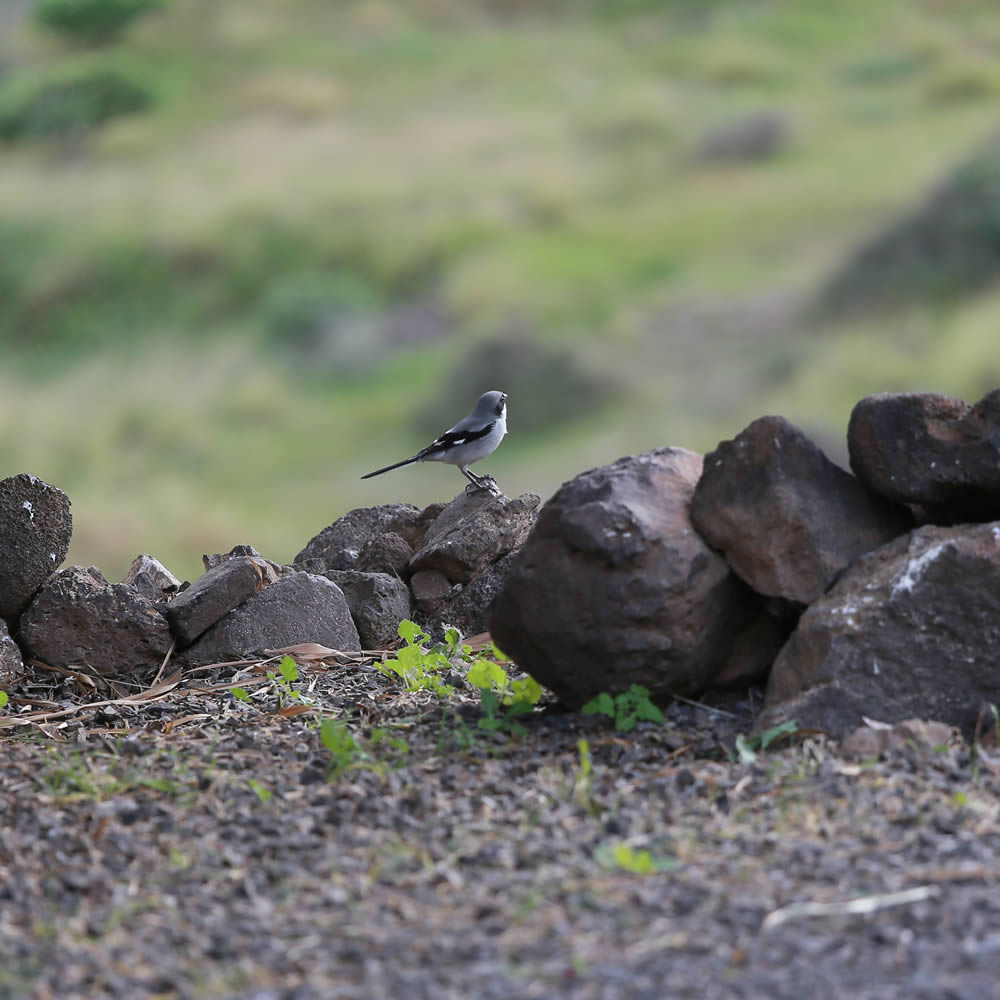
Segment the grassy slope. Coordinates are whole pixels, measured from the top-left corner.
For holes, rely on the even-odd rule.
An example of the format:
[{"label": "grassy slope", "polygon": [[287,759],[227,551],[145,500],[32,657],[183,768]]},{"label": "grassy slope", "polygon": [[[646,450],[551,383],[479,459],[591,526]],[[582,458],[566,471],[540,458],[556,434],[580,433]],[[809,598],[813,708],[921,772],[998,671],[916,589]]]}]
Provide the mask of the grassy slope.
[{"label": "grassy slope", "polygon": [[[0,349],[18,361],[0,371],[0,473],[29,470],[65,487],[74,501],[78,526],[71,556],[118,574],[137,551],[151,550],[190,576],[201,553],[249,540],[275,558],[289,559],[310,534],[353,505],[401,499],[425,502],[460,488],[457,472],[433,466],[362,484],[359,474],[421,445],[398,430],[475,337],[494,332],[515,316],[552,341],[581,340],[632,388],[622,405],[548,437],[514,434],[488,466],[507,489],[546,492],[586,466],[668,442],[705,450],[764,410],[782,412],[836,442],[857,396],[878,389],[929,387],[974,396],[998,378],[993,346],[1000,296],[817,330],[758,331],[749,319],[760,304],[802,294],[866,234],[907,206],[992,126],[1000,20],[986,3],[843,2],[830,11],[790,0],[715,4],[713,17],[693,16],[691,7],[633,4],[630,15],[597,18],[586,4],[552,4],[553,16],[492,17],[444,0],[328,4],[307,0],[252,5],[175,0],[112,49],[72,53],[25,27],[16,38],[19,79],[112,64],[147,79],[160,97],[155,113],[111,124],[83,148],[30,147],[7,151],[0,161],[0,247],[19,267],[15,294],[0,311]],[[360,275],[386,309],[433,286],[455,318],[447,339],[418,351],[397,350],[362,375],[306,372],[260,348],[261,300],[285,272],[334,267]],[[705,165],[690,153],[707,126],[757,109],[781,112],[792,124],[793,142],[779,158],[756,165]],[[721,303],[728,319],[681,323],[680,318]]]}]

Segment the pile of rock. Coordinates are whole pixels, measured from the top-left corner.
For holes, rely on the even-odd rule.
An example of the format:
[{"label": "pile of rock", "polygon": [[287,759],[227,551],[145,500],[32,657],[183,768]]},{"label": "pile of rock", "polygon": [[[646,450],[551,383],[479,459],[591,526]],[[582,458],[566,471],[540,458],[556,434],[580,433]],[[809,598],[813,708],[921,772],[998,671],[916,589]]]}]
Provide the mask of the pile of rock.
[{"label": "pile of rock", "polygon": [[396,640],[399,620],[413,617],[433,634],[454,623],[467,635],[489,629],[501,648],[569,705],[577,708],[598,693],[643,684],[660,700],[768,680],[762,728],[794,717],[801,726],[844,735],[866,716],[892,722],[920,715],[971,731],[984,703],[1000,705],[1000,389],[974,405],[930,394],[874,395],[856,405],[847,433],[853,475],[830,462],[802,431],[779,417],[763,417],[706,456],[668,447],[587,471],[567,483],[541,508],[533,493],[512,499],[476,490],[423,509],[400,503],[350,511],[311,540],[288,567],[274,564],[246,545],[205,559],[206,574],[187,586],[148,556],[139,557],[121,583],[111,584],[94,567],[59,569],[73,529],[67,496],[29,475],[0,481],[0,619],[0,687],[9,689],[23,672],[22,657],[61,667],[86,666],[103,675],[153,675],[170,651],[181,665],[216,663],[308,641],[345,651],[386,648]]},{"label": "pile of rock", "polygon": [[457,624],[466,634],[485,631],[489,603],[497,593],[507,557],[527,536],[540,501],[534,494],[512,500],[479,490],[422,510],[402,503],[356,510],[340,518],[308,543],[290,567],[275,564],[244,544],[227,553],[204,557],[205,573],[192,584],[183,584],[149,554],[137,557],[121,583],[110,583],[95,566],[58,568],[66,556],[72,532],[70,501],[63,492],[27,474],[0,481],[0,556],[5,569],[0,581],[0,688],[9,690],[24,673],[24,659],[35,659],[53,667],[86,667],[102,676],[150,679],[173,649],[174,663],[187,666],[224,662],[307,641],[345,651],[383,648],[398,640],[398,623],[409,616],[440,635],[444,623]]},{"label": "pile of rock", "polygon": [[763,417],[704,458],[676,449],[662,449],[586,472],[563,486],[541,511],[535,528],[515,559],[489,622],[494,639],[524,669],[576,707],[601,691],[619,691],[641,682],[660,700],[769,677],[761,728],[794,717],[801,726],[844,735],[868,716],[891,722],[920,715],[971,730],[983,704],[1000,701],[1000,389],[973,406],[929,393],[867,397],[855,408],[847,431],[853,476],[835,465],[799,430],[781,418]]}]

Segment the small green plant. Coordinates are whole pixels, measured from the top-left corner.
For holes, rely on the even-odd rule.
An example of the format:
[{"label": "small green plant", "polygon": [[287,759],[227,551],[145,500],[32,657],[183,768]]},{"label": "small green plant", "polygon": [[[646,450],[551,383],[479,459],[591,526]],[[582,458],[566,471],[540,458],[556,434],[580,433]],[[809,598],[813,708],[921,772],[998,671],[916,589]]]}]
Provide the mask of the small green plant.
[{"label": "small green plant", "polygon": [[454,687],[443,680],[441,675],[452,672],[453,664],[449,655],[452,651],[452,644],[448,642],[429,647],[430,636],[415,623],[405,618],[399,625],[398,634],[408,644],[397,652],[396,657],[375,665],[384,675],[399,678],[409,691],[430,690],[440,697],[448,697],[455,691]]},{"label": "small green plant", "polygon": [[[333,779],[351,768],[366,767],[382,773],[386,767],[397,768],[404,765],[409,754],[409,746],[402,738],[395,736],[385,727],[374,727],[367,744],[352,731],[345,720],[326,717],[320,725],[320,740],[330,755],[329,779]],[[376,747],[386,748],[389,752],[382,760],[373,752]]]},{"label": "small green plant", "polygon": [[642,685],[632,684],[627,691],[616,695],[603,692],[583,705],[581,710],[583,714],[605,714],[614,721],[615,729],[622,732],[628,732],[634,729],[639,721],[664,722],[663,712],[649,699],[649,690]]},{"label": "small green plant", "polygon": [[[313,703],[295,685],[299,679],[298,665],[291,656],[286,655],[280,662],[276,671],[268,671],[266,675],[270,683],[270,687],[278,701],[279,713],[295,714]],[[251,695],[242,686],[233,686],[229,692],[238,700],[253,705]]]},{"label": "small green plant", "polygon": [[575,803],[583,808],[592,816],[596,818],[600,814],[601,808],[594,800],[592,796],[592,755],[588,739],[582,738],[577,742],[579,764],[572,789],[572,798]]},{"label": "small green plant", "polygon": [[35,12],[35,18],[43,26],[72,38],[91,43],[111,41],[135,18],[162,5],[162,0],[40,0]]},{"label": "small green plant", "polygon": [[326,717],[320,725],[320,740],[331,756],[330,777],[334,777],[366,760],[367,756],[363,748],[344,721]]},{"label": "small green plant", "polygon": [[626,843],[600,845],[596,853],[596,860],[605,868],[622,870],[633,874],[646,875],[675,870],[680,865],[676,859],[652,855],[647,849],[636,850]]},{"label": "small green plant", "polygon": [[270,801],[273,796],[272,791],[266,786],[251,777],[248,781],[249,786],[256,795],[260,802],[265,804]]},{"label": "small green plant", "polygon": [[144,111],[153,104],[153,95],[147,88],[115,71],[102,70],[68,80],[43,83],[28,92],[19,92],[18,97],[6,96],[0,103],[0,139],[12,140],[51,136],[73,136],[95,129],[114,117]]},{"label": "small green plant", "polygon": [[785,722],[763,731],[759,734],[749,737],[740,734],[735,739],[735,752],[742,764],[752,764],[757,758],[757,750],[762,751],[777,740],[785,736],[797,732],[798,726],[794,720],[786,720]]},{"label": "small green plant", "polygon": [[8,694],[4,691],[0,689],[0,709],[4,708],[8,705],[9,699]]},{"label": "small green plant", "polygon": [[[466,674],[466,681],[479,689],[483,714],[478,723],[480,728],[490,731],[503,732],[520,737],[526,735],[526,728],[515,721],[518,716],[530,714],[541,697],[542,688],[534,678],[527,676],[512,680],[503,665],[509,659],[493,644],[491,651],[492,658],[474,658],[470,646],[460,647],[463,656],[470,664]],[[460,636],[454,643],[460,645]],[[458,630],[449,629],[457,635]]]}]

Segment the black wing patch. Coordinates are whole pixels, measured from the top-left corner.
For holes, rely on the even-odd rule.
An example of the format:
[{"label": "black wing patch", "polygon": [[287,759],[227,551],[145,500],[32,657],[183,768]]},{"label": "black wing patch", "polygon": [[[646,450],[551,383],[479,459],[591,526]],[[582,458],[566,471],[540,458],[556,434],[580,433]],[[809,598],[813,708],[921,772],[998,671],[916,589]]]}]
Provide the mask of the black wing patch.
[{"label": "black wing patch", "polygon": [[418,454],[417,458],[425,458],[486,437],[493,429],[495,425],[494,421],[477,430],[457,431],[448,431],[441,435]]}]

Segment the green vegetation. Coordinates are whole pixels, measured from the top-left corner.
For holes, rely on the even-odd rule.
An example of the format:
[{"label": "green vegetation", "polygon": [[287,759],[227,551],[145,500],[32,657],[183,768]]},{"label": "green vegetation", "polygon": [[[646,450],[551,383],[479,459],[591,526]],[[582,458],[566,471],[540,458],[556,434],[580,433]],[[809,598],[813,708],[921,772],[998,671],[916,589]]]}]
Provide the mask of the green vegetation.
[{"label": "green vegetation", "polygon": [[648,688],[632,683],[626,691],[615,695],[603,692],[583,705],[581,710],[583,714],[602,714],[612,719],[616,730],[623,732],[628,732],[634,729],[638,722],[643,721],[661,723],[665,720],[661,709],[650,700]]},{"label": "green vegetation", "polygon": [[798,724],[793,720],[786,720],[785,722],[765,730],[758,734],[748,737],[741,735],[737,736],[735,742],[735,755],[730,756],[737,757],[744,764],[752,764],[757,758],[757,751],[765,751],[769,746],[787,736],[791,736],[798,732]]},{"label": "green vegetation", "polygon": [[162,0],[40,0],[35,10],[35,16],[38,22],[48,28],[72,38],[88,42],[105,42],[116,38],[127,25],[137,17],[161,5]]},{"label": "green vegetation", "polygon": [[[448,498],[461,486],[441,466],[415,467],[370,484],[358,481],[372,457],[411,454],[495,383],[511,395],[511,437],[487,464],[507,492],[548,492],[581,469],[665,443],[706,450],[764,412],[780,412],[839,448],[851,405],[866,392],[924,387],[974,398],[1000,381],[994,341],[1000,306],[994,275],[995,157],[969,176],[963,170],[996,127],[1000,18],[993,4],[850,0],[828,7],[795,0],[525,4],[440,0],[290,1],[269,5],[171,0],[146,18],[141,0],[47,0],[36,8],[45,26],[62,20],[85,45],[64,45],[26,13],[0,31],[0,129],[5,136],[0,178],[0,475],[29,470],[68,491],[75,506],[74,560],[119,575],[139,551],[152,551],[182,577],[197,573],[200,554],[247,540],[275,559],[288,560],[312,534],[355,505]],[[891,269],[891,295],[864,288],[860,310],[810,310],[859,249],[925,215],[928,191],[950,177],[970,196],[940,229],[955,252]],[[766,158],[726,162],[697,155],[708,132],[763,115],[783,124],[783,142]],[[510,365],[532,343],[531,364]]]}]

